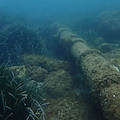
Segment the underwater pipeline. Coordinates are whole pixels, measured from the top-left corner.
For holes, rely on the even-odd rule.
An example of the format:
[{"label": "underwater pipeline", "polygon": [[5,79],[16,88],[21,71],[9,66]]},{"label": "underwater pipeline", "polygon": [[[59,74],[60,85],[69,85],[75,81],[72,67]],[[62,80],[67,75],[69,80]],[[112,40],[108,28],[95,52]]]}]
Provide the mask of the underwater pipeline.
[{"label": "underwater pipeline", "polygon": [[97,50],[93,49],[90,48],[87,44],[84,39],[80,38],[78,35],[73,33],[70,29],[65,26],[61,25],[57,23],[53,23],[51,26],[51,29],[53,29],[58,39],[60,44],[70,53],[71,53],[76,62],[77,67],[81,69],[82,69],[83,73],[84,74],[86,78],[86,82],[90,88],[91,89],[91,93],[93,97],[93,99],[96,103],[96,104],[102,111],[105,118],[109,120],[120,120],[120,72],[116,70],[114,66],[108,63],[101,52]]}]

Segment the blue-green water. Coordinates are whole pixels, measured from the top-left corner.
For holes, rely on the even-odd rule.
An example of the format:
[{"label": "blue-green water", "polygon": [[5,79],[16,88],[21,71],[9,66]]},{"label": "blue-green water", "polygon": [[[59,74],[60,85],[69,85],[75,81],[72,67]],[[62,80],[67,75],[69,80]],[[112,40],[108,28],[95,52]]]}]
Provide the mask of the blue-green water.
[{"label": "blue-green water", "polygon": [[34,18],[38,18],[43,19],[43,18],[48,19],[54,19],[60,21],[69,22],[75,19],[87,17],[92,17],[97,14],[104,11],[115,10],[120,10],[119,6],[120,2],[119,0],[82,0],[0,0],[0,10],[2,10],[17,14],[25,16]]}]

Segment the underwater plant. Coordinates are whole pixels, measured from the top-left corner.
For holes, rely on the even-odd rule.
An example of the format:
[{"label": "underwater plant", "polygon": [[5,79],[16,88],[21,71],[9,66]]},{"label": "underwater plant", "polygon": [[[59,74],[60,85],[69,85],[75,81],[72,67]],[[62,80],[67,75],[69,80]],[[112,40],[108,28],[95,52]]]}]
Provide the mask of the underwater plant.
[{"label": "underwater plant", "polygon": [[22,82],[14,77],[14,72],[13,74],[12,70],[10,74],[4,67],[1,67],[0,70],[0,120],[40,120],[39,117],[42,116],[42,120],[45,120],[44,113],[45,113],[38,101],[32,98],[32,97],[25,89],[23,82]]},{"label": "underwater plant", "polygon": [[14,65],[19,64],[19,57],[21,54],[28,53],[39,53],[41,48],[41,44],[35,32],[25,25],[24,24],[20,25],[22,24],[6,24],[8,25],[4,25],[0,30],[0,60],[10,66]]}]

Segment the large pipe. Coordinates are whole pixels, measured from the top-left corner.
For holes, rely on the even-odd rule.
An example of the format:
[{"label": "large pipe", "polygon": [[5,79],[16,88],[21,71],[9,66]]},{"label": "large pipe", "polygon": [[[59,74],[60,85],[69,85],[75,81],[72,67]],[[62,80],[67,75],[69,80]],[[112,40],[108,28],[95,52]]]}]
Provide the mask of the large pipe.
[{"label": "large pipe", "polygon": [[81,69],[86,77],[86,82],[90,87],[91,88],[91,92],[95,101],[97,101],[98,104],[102,110],[103,111],[103,115],[109,120],[120,120],[120,74],[117,68],[106,61],[103,55],[100,51],[93,49],[90,48],[87,44],[84,39],[80,38],[77,34],[75,34],[68,28],[62,25],[55,23],[51,25],[52,29],[54,29],[56,33],[56,35],[59,39],[59,42],[63,45],[65,49],[69,51],[75,59],[76,61],[77,67]]}]

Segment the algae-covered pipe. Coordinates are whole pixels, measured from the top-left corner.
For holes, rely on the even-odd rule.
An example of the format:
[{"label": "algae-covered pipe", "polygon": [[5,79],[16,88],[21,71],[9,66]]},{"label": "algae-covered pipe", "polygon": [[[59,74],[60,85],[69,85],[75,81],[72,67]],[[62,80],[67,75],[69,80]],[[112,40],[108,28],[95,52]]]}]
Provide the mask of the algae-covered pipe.
[{"label": "algae-covered pipe", "polygon": [[97,101],[98,104],[102,110],[103,111],[103,115],[109,120],[120,120],[120,74],[116,67],[108,63],[105,59],[101,52],[97,50],[93,49],[90,48],[87,44],[84,39],[80,38],[77,34],[75,34],[68,28],[64,26],[55,23],[51,25],[51,28],[55,30],[56,34],[57,38],[58,36],[59,41],[64,48],[71,53],[74,58],[75,58],[76,62],[78,68],[82,69],[83,72],[86,77],[86,82],[89,86],[91,88],[91,92],[95,101]]}]

